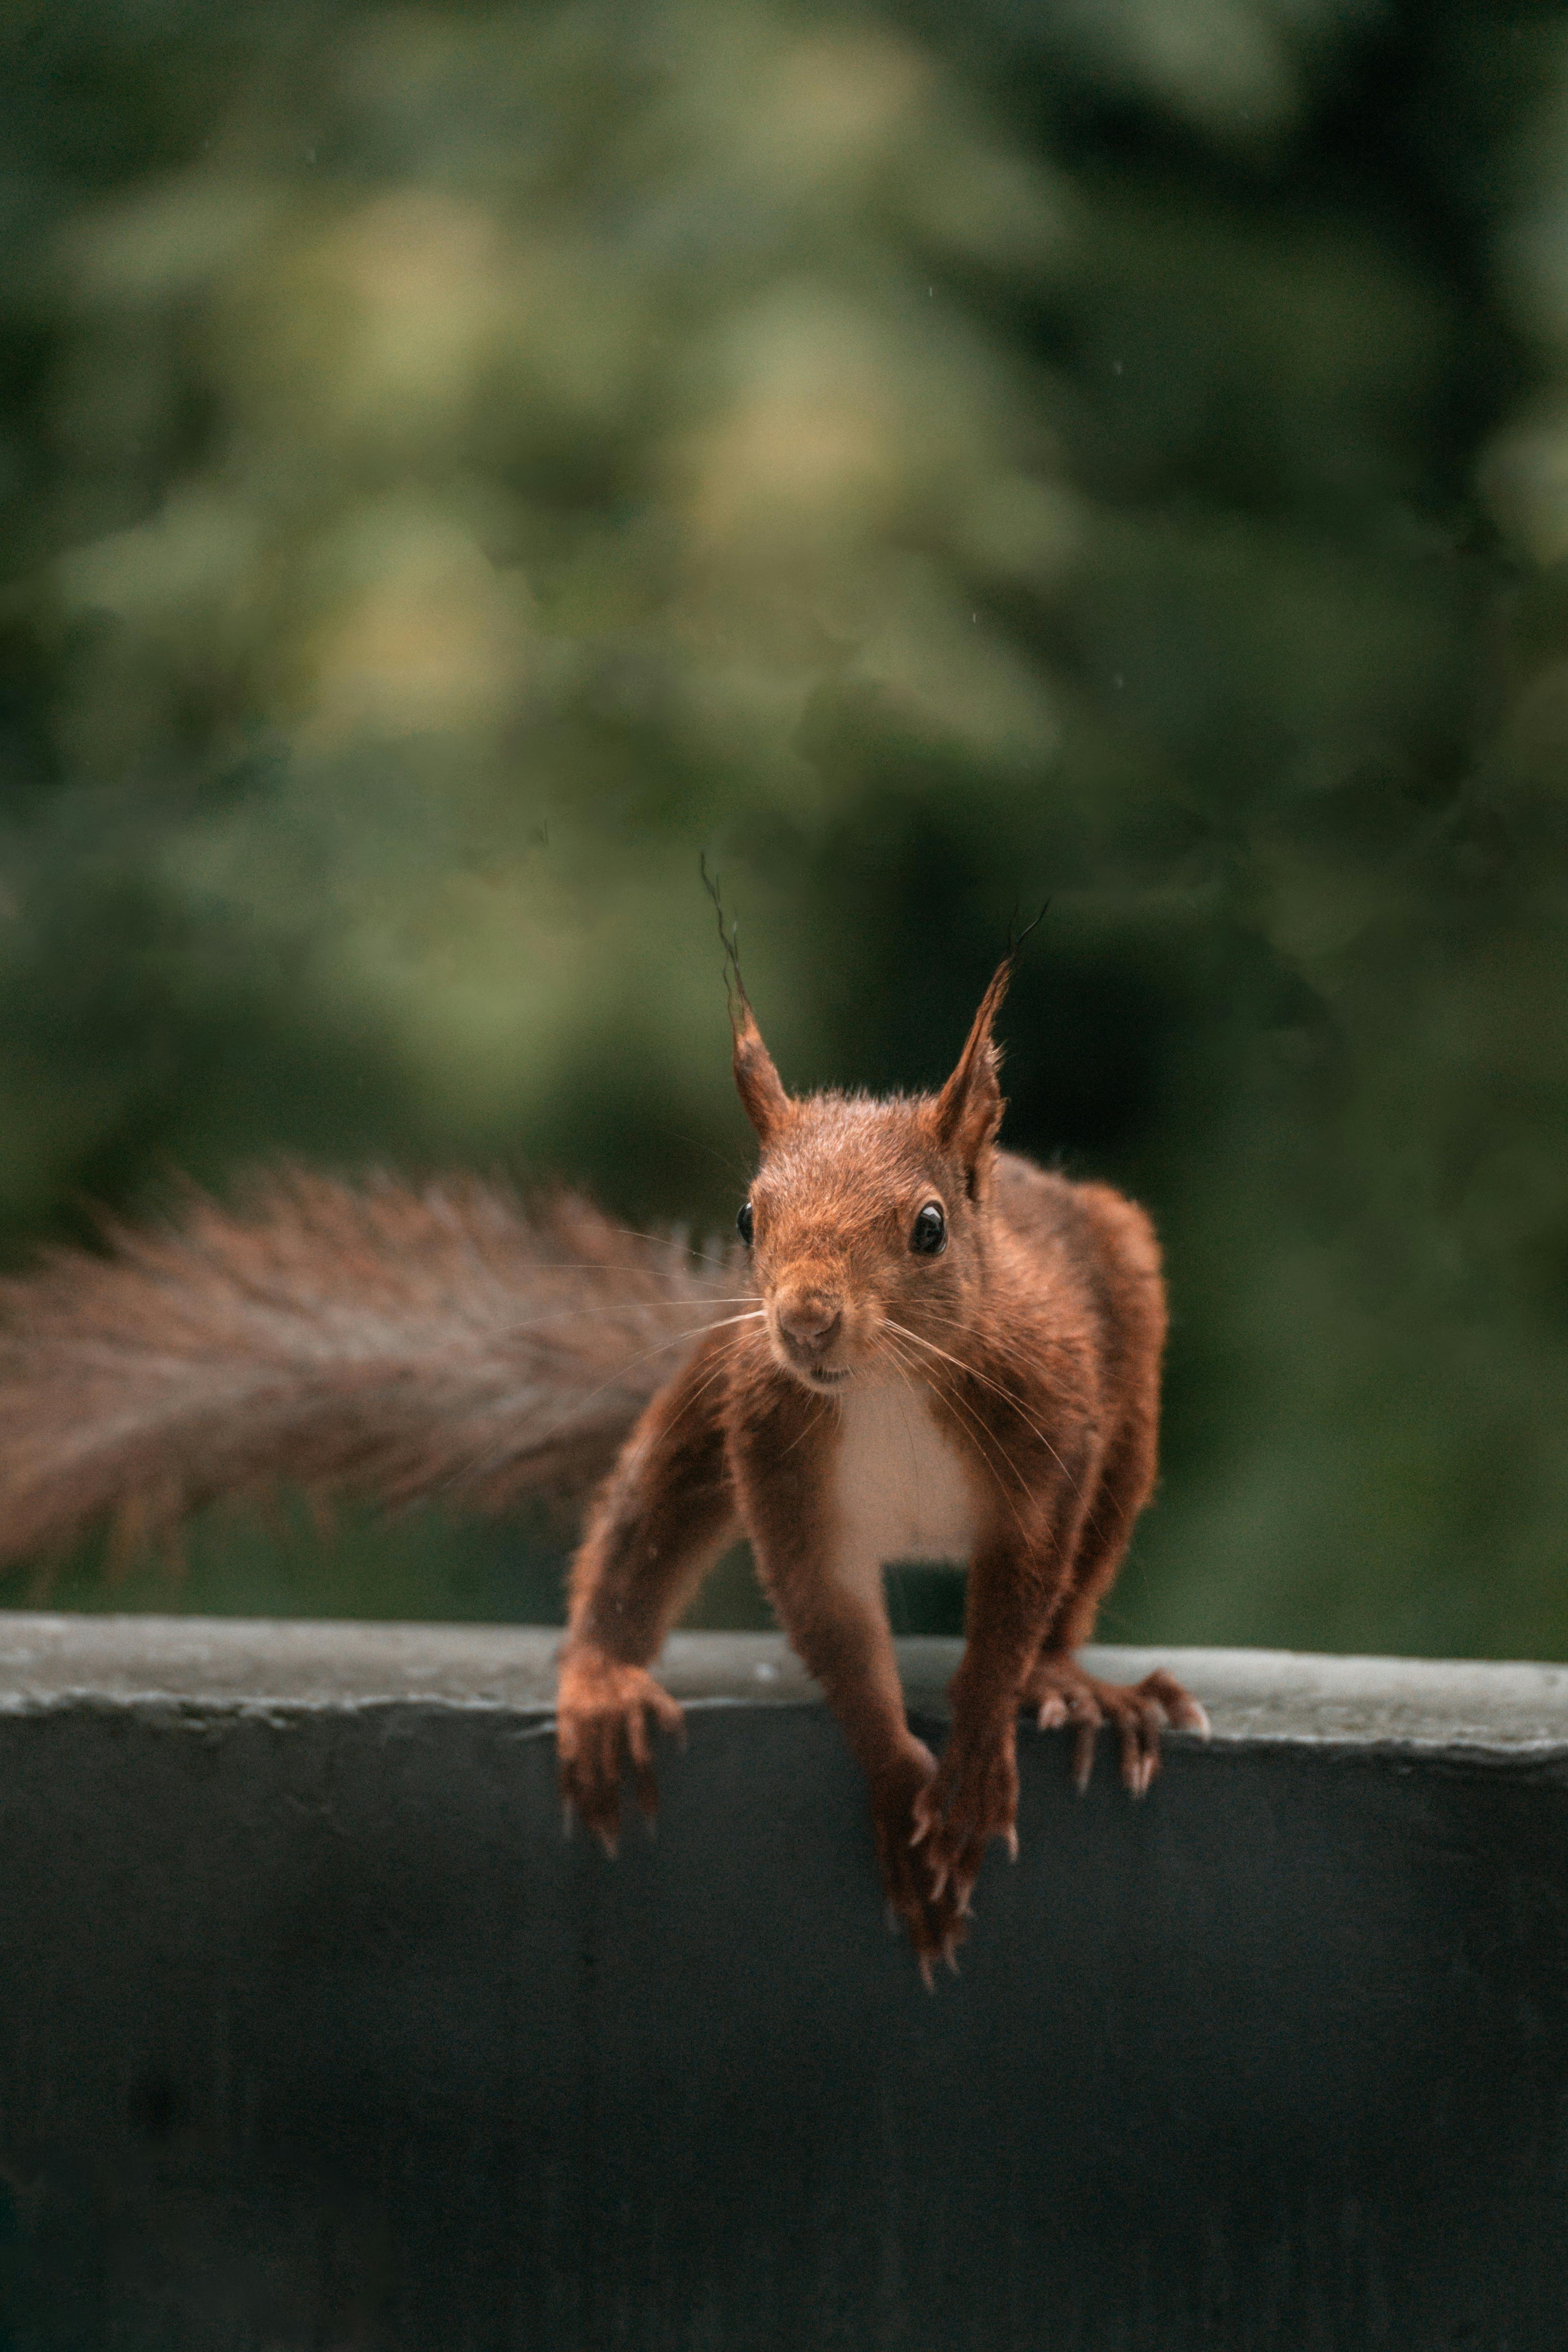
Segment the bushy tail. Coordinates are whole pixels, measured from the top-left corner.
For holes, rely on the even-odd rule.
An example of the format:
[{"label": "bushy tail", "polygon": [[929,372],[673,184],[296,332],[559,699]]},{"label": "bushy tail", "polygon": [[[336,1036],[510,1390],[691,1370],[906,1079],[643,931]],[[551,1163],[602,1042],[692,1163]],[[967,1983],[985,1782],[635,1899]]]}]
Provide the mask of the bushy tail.
[{"label": "bushy tail", "polygon": [[401,1501],[435,1495],[479,1510],[500,1510],[531,1494],[577,1499],[604,1472],[642,1407],[706,1328],[736,1310],[745,1275],[733,1258],[696,1258],[679,1237],[627,1234],[577,1195],[531,1202],[468,1178],[414,1188],[380,1177],[356,1188],[301,1171],[259,1180],[236,1213],[193,1195],[179,1223],[163,1230],[109,1229],[109,1255],[61,1252],[32,1276],[0,1283],[0,1563],[61,1552],[106,1520],[121,1551],[163,1538],[201,1503],[290,1480]]}]

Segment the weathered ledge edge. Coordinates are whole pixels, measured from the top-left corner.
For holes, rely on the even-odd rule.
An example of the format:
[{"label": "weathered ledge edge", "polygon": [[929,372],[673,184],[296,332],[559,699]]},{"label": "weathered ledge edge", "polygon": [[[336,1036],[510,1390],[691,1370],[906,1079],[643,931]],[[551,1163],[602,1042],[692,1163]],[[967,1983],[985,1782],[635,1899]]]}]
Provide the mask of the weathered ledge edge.
[{"label": "weathered ledge edge", "polygon": [[[557,1628],[0,1612],[0,1712],[14,1715],[89,1704],[206,1715],[259,1709],[270,1715],[396,1705],[496,1710],[539,1718],[551,1713]],[[1410,1660],[1241,1650],[1102,1648],[1085,1654],[1097,1671],[1114,1680],[1135,1679],[1156,1664],[1168,1664],[1205,1704],[1218,1744],[1262,1742],[1460,1753],[1510,1761],[1568,1759],[1568,1664]],[[689,1706],[819,1704],[819,1694],[779,1635],[689,1633],[671,1637],[658,1668],[663,1681]],[[961,1644],[923,1637],[900,1642],[900,1664],[911,1705],[939,1714]]]}]

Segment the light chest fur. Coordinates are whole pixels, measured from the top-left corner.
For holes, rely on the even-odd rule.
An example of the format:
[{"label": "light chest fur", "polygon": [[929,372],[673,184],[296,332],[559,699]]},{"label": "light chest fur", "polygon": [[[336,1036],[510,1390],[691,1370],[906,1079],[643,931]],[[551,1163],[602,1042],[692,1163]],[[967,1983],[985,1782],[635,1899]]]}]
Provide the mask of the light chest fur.
[{"label": "light chest fur", "polygon": [[834,1564],[847,1583],[859,1587],[876,1581],[889,1562],[921,1559],[966,1564],[975,1538],[979,1512],[974,1485],[962,1455],[932,1418],[921,1393],[908,1385],[854,1382],[839,1403],[839,1435],[832,1467]]}]

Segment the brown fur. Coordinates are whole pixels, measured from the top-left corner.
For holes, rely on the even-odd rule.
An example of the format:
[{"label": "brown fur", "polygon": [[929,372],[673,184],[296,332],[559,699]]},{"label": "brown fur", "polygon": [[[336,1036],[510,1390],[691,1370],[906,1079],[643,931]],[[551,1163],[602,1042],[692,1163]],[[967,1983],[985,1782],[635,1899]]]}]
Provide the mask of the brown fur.
[{"label": "brown fur", "polygon": [[[1153,1481],[1165,1310],[1158,1246],[1144,1213],[1104,1186],[1073,1183],[994,1149],[1003,1109],[992,1025],[1009,976],[1005,963],[987,992],[957,1067],[938,1097],[878,1101],[827,1093],[799,1103],[786,1097],[742,995],[736,1006],[735,1078],[763,1149],[752,1191],[752,1271],[763,1314],[709,1341],[647,1412],[595,1515],[575,1564],[559,1712],[563,1791],[607,1844],[616,1834],[623,1749],[652,1806],[647,1718],[679,1719],[645,1672],[688,1594],[737,1516],[790,1640],[825,1689],[868,1779],[886,1891],[926,1971],[958,1944],[985,1843],[999,1835],[1016,1850],[1015,1719],[1022,1703],[1047,1723],[1074,1724],[1080,1783],[1101,1722],[1117,1727],[1126,1784],[1142,1795],[1154,1773],[1163,1722],[1206,1730],[1201,1708],[1167,1675],[1127,1691],[1092,1682],[1074,1662]],[[971,1531],[965,1654],[952,1686],[952,1728],[939,1766],[907,1728],[876,1555],[879,1528],[921,1521],[922,1501],[899,1493],[926,1475],[940,1542],[962,1523]],[[849,1485],[836,1475],[867,1411],[885,1437],[886,1477],[857,1454]],[[910,1248],[915,1219],[927,1202],[942,1207],[947,1243],[935,1256]],[[910,1449],[907,1480],[899,1454],[900,1421]]]},{"label": "brown fur", "polygon": [[[613,1851],[626,1769],[653,1812],[652,1727],[679,1731],[681,1711],[648,1674],[665,1635],[718,1553],[742,1530],[788,1636],[824,1689],[867,1776],[885,1890],[926,1972],[956,1949],[987,1841],[1015,1843],[1016,1710],[1073,1728],[1080,1784],[1102,1723],[1115,1727],[1129,1789],[1150,1785],[1163,1721],[1205,1729],[1201,1708],[1164,1675],[1127,1691],[1092,1682],[1075,1663],[1154,1477],[1164,1306],[1158,1247],[1144,1213],[1104,1186],[1073,1183],[995,1148],[1003,1107],[993,1024],[1009,977],[1005,963],[987,991],[957,1066],[937,1096],[788,1097],[742,992],[736,992],[735,1080],[760,1140],[752,1254],[694,1259],[678,1237],[629,1234],[572,1195],[531,1204],[468,1180],[416,1190],[381,1178],[360,1189],[298,1172],[264,1181],[237,1213],[195,1195],[165,1231],[112,1230],[107,1256],[64,1252],[32,1277],[0,1285],[0,1562],[59,1551],[107,1518],[124,1544],[171,1532],[195,1506],[286,1477],[403,1500],[431,1495],[491,1511],[540,1493],[578,1499],[603,1478],[575,1562],[560,1682],[557,1736],[565,1799]],[[881,1584],[882,1563],[910,1551],[969,1559],[966,1652],[952,1685],[952,1727],[939,1765],[907,1726]],[[910,1244],[928,1206],[946,1220],[943,1247],[925,1255]]]},{"label": "brown fur", "polygon": [[531,1494],[577,1500],[605,1473],[636,1417],[666,1378],[672,1355],[726,1313],[742,1281],[733,1259],[694,1260],[678,1237],[626,1234],[584,1200],[561,1194],[527,1207],[503,1189],[464,1179],[416,1190],[383,1178],[360,1190],[298,1171],[260,1180],[237,1214],[193,1195],[179,1223],[161,1232],[111,1228],[110,1256],[62,1252],[33,1276],[0,1284],[0,1562],[60,1553],[104,1519],[115,1528],[118,1550],[171,1536],[184,1516],[208,1499],[265,1488],[279,1476],[400,1502],[432,1494],[479,1510],[503,1510]]}]

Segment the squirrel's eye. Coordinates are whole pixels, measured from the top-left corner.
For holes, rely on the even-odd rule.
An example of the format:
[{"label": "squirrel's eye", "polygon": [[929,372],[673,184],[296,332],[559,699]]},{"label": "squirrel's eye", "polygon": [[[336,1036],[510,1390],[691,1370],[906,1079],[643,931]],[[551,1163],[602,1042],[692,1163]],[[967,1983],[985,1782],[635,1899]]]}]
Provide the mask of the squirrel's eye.
[{"label": "squirrel's eye", "polygon": [[752,1244],[754,1223],[752,1202],[748,1200],[742,1203],[737,1214],[736,1223],[739,1234],[748,1248]]},{"label": "squirrel's eye", "polygon": [[929,1202],[921,1208],[915,1218],[910,1236],[910,1248],[916,1254],[932,1255],[940,1253],[946,1244],[946,1223],[942,1207],[937,1202]]}]

